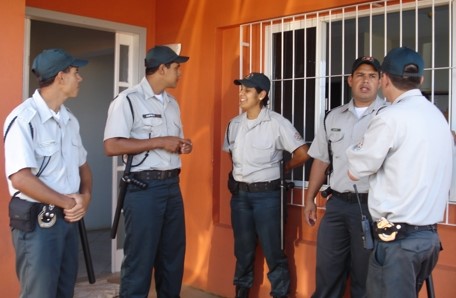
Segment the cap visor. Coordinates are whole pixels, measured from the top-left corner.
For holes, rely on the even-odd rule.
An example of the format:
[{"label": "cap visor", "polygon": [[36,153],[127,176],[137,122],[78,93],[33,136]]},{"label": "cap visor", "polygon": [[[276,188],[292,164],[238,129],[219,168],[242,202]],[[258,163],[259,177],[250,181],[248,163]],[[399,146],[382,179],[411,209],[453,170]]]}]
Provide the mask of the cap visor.
[{"label": "cap visor", "polygon": [[178,56],[174,61],[174,62],[181,63],[187,62],[189,59],[189,57],[183,56]]},{"label": "cap visor", "polygon": [[234,80],[234,84],[237,85],[243,85],[250,88],[254,87],[254,88],[258,87],[255,83],[249,80],[243,79],[236,79],[238,80]]},{"label": "cap visor", "polygon": [[79,59],[75,59],[71,64],[71,66],[81,67],[86,65],[88,64],[88,60]]}]

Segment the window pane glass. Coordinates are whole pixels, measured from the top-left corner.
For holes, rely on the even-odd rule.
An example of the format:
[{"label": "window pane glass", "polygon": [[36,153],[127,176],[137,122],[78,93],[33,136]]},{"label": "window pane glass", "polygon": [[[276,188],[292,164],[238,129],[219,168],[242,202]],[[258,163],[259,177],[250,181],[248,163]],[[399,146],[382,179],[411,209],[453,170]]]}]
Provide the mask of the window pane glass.
[{"label": "window pane glass", "polygon": [[129,58],[129,46],[125,45],[120,45],[120,50],[119,69],[119,80],[122,82],[128,82],[128,77],[129,61],[128,56]]},{"label": "window pane glass", "polygon": [[281,45],[282,39],[282,34],[280,33],[276,33],[274,34],[273,35],[272,56],[272,78],[275,79],[280,79],[282,78],[281,71],[282,65],[281,61],[282,51]]},{"label": "window pane glass", "polygon": [[[435,24],[435,53],[435,67],[447,67],[449,64],[449,34],[448,30],[449,18],[449,11],[448,6],[440,6],[435,8],[435,16],[434,20]],[[430,24],[432,16],[432,11],[430,11],[424,14]],[[432,40],[424,40],[423,43],[432,42]],[[426,57],[424,59],[428,58],[430,61],[430,57]],[[421,35],[421,29],[420,32]]]}]

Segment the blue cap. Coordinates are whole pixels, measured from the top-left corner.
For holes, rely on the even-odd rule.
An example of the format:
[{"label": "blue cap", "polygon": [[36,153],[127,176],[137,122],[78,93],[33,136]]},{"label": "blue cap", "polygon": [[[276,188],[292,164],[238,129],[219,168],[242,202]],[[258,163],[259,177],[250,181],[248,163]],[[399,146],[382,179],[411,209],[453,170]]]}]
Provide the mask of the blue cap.
[{"label": "blue cap", "polygon": [[253,72],[248,75],[242,79],[240,79],[234,80],[234,84],[237,85],[243,85],[247,87],[249,87],[258,88],[267,92],[269,92],[270,88],[270,82],[269,78],[262,73],[257,73]]},{"label": "blue cap", "polygon": [[[384,59],[381,67],[382,71],[389,74],[398,76],[403,77],[419,77],[423,76],[424,65],[424,61],[420,54],[413,50],[409,48],[405,47],[400,47],[392,49],[388,52]],[[418,73],[413,73],[405,72],[405,67],[411,64],[416,66],[418,70]]]},{"label": "blue cap", "polygon": [[45,81],[49,79],[58,74],[58,72],[65,70],[68,66],[80,67],[85,66],[88,62],[87,60],[77,59],[73,57],[62,49],[46,49],[36,56],[33,62],[32,66],[32,70],[38,77],[39,81]]},{"label": "blue cap", "polygon": [[189,57],[185,56],[180,56],[175,53],[172,49],[166,46],[161,46],[159,45],[152,48],[147,52],[145,60],[145,64],[146,68],[153,68],[158,66],[162,64],[166,64],[174,62],[179,63],[183,63],[189,60]]}]

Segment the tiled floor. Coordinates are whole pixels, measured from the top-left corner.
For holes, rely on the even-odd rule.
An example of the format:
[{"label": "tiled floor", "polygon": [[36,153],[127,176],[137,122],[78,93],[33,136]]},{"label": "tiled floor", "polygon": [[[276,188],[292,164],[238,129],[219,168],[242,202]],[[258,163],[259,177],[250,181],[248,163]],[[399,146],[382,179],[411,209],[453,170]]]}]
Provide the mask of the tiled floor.
[{"label": "tiled floor", "polygon": [[[78,282],[76,286],[74,298],[112,298],[118,296],[119,286],[119,273],[111,274],[111,247],[110,230],[100,230],[98,231],[88,231],[88,238],[93,264],[96,281],[94,284],[89,284],[82,249],[80,249]],[[182,287],[181,298],[216,298],[221,296],[213,295],[185,285]],[[155,292],[152,288],[148,298],[156,298]]]}]

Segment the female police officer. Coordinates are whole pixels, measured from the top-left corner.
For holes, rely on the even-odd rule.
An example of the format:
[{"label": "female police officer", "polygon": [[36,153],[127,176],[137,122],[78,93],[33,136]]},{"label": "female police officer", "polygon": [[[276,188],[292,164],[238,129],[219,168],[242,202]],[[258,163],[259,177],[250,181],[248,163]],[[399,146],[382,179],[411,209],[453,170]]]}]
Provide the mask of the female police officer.
[{"label": "female police officer", "polygon": [[301,136],[289,121],[276,112],[270,110],[266,107],[270,88],[270,81],[263,73],[252,73],[243,79],[233,81],[236,85],[240,85],[239,98],[243,113],[232,119],[228,125],[223,149],[231,153],[233,168],[229,186],[232,195],[231,202],[231,218],[234,235],[236,263],[234,278],[234,284],[236,288],[236,298],[248,297],[248,293],[253,283],[253,266],[256,247],[258,239],[263,250],[269,269],[268,277],[271,283],[271,297],[288,297],[290,281],[287,258],[282,249],[281,240],[281,218],[280,171],[283,149],[293,154],[292,158],[284,166],[285,172],[302,165],[309,157],[307,153],[308,148]]}]

